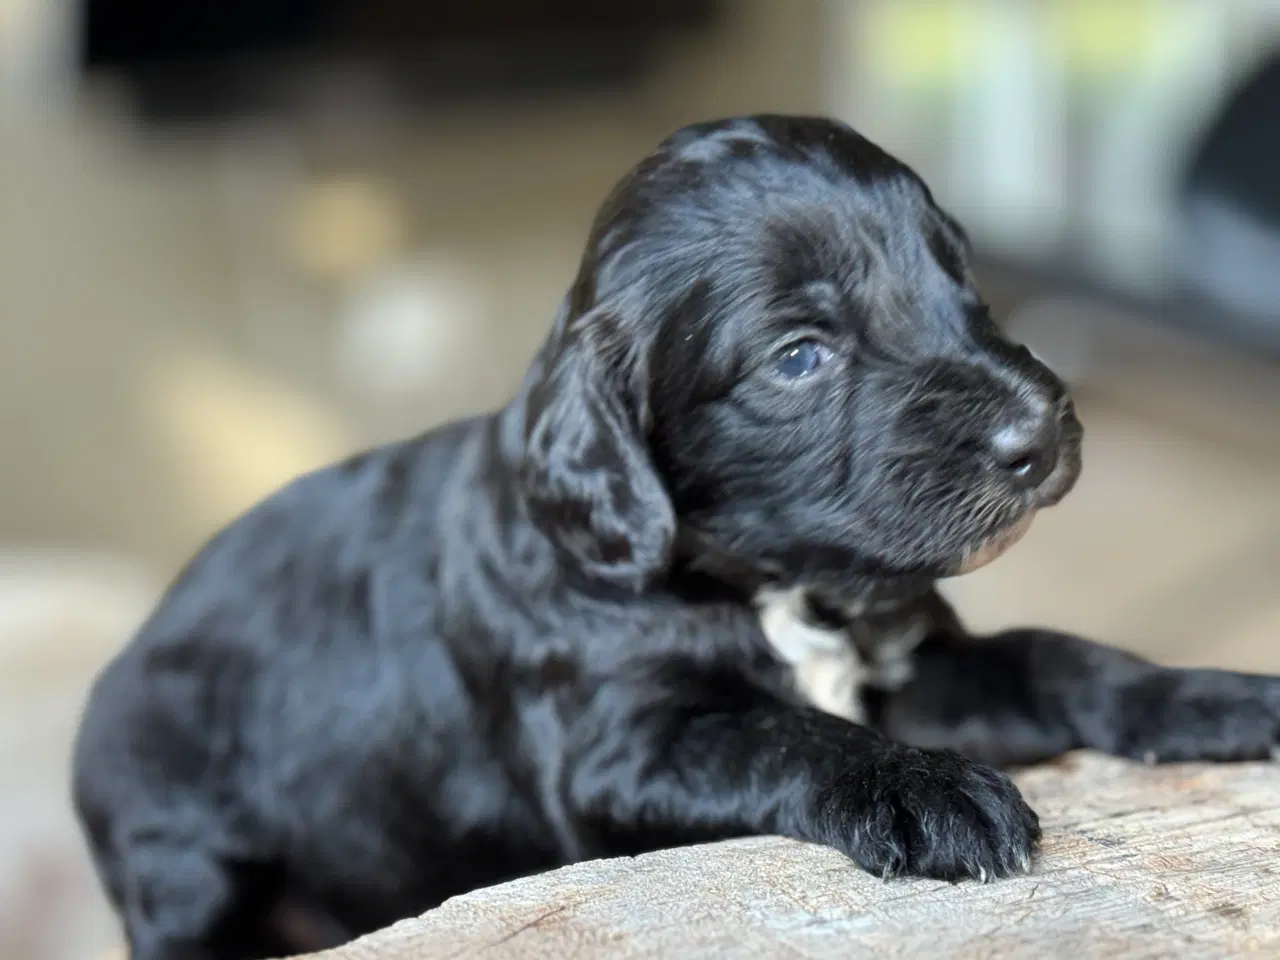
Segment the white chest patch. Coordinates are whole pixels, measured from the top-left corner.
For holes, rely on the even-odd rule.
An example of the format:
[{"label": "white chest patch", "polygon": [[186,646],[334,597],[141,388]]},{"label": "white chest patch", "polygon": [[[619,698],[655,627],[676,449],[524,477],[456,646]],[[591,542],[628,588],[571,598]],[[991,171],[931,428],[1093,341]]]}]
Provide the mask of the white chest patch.
[{"label": "white chest patch", "polygon": [[910,621],[903,627],[881,637],[856,638],[854,632],[863,625],[856,621],[847,628],[828,627],[812,622],[803,587],[784,590],[763,590],[754,598],[763,632],[778,656],[792,667],[794,687],[815,708],[855,723],[864,722],[861,694],[862,687],[869,686],[892,690],[900,688],[912,678],[911,652],[927,633],[929,623]]},{"label": "white chest patch", "polygon": [[806,603],[802,587],[782,591],[764,590],[755,597],[762,629],[769,642],[781,659],[792,666],[795,685],[803,697],[816,708],[856,723],[863,720],[859,691],[866,679],[863,664],[854,646],[844,632],[812,624],[805,619]]}]

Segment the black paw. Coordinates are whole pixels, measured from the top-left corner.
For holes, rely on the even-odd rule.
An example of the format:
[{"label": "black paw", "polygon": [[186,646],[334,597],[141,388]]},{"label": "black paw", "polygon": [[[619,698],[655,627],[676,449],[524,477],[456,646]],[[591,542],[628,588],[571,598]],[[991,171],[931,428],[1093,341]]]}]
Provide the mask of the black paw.
[{"label": "black paw", "polygon": [[1160,670],[1127,685],[1120,700],[1120,710],[1111,715],[1119,720],[1111,734],[1096,737],[1102,747],[1112,753],[1151,764],[1174,762],[1223,762],[1280,759],[1280,678],[1207,670],[1186,671]]},{"label": "black paw", "polygon": [[1030,871],[1032,856],[1041,834],[1038,818],[1006,775],[949,752],[928,752],[905,747],[892,747],[843,776],[820,803],[819,818],[825,842],[845,852],[865,870],[879,877],[918,876],[954,881],[969,878],[984,881]]}]

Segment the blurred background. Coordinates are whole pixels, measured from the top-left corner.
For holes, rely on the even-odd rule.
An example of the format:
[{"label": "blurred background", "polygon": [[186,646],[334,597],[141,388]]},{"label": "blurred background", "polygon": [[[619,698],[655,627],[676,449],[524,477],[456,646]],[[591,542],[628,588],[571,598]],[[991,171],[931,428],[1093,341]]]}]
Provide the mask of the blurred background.
[{"label": "blurred background", "polygon": [[948,588],[976,628],[1034,621],[1093,634],[1169,662],[1280,671],[1280,70],[1280,3],[1275,0],[847,0],[609,0],[470,0],[0,0],[0,958],[72,960],[115,944],[118,935],[87,864],[66,796],[67,750],[89,680],[145,615],[175,568],[219,525],[296,474],[355,450],[506,400],[570,280],[593,209],[622,172],[679,124],[733,112],[814,111],[836,114],[914,165],[971,232],[981,255],[979,276],[1004,321],[1073,382],[1087,431],[1083,482],[1007,559]]}]

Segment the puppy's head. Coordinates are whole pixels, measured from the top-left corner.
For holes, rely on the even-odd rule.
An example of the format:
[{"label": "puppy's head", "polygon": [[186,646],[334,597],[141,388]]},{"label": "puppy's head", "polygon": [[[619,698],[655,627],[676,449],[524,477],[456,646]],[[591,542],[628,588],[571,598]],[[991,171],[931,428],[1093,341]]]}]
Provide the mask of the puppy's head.
[{"label": "puppy's head", "polygon": [[597,216],[579,275],[527,387],[525,484],[533,517],[596,575],[642,586],[667,567],[678,528],[701,547],[776,579],[840,588],[869,578],[954,576],[991,560],[1025,531],[1036,511],[1063,498],[1078,477],[1081,430],[1062,382],[1026,350],[1000,335],[974,283],[963,234],[914,173],[847,127],[828,120],[765,116],[695,125],[670,137],[620,183]]}]

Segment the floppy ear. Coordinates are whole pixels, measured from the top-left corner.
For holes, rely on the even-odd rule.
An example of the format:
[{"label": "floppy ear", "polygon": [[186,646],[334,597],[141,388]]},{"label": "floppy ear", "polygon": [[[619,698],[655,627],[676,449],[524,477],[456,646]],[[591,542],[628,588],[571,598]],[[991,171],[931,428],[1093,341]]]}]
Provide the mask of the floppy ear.
[{"label": "floppy ear", "polygon": [[597,311],[559,324],[527,393],[525,453],[521,476],[531,519],[590,576],[638,591],[652,583],[668,566],[676,527],[673,506],[649,456],[642,428],[643,404],[623,350],[609,350],[604,341],[617,339],[610,317]]}]

